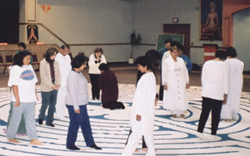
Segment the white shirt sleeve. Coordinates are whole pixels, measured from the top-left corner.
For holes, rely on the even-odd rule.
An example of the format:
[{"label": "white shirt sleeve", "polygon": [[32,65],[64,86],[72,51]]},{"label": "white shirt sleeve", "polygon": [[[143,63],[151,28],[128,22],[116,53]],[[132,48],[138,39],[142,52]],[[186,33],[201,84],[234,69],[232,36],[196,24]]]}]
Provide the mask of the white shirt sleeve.
[{"label": "white shirt sleeve", "polygon": [[8,82],[8,86],[11,87],[13,86],[11,85],[18,85],[20,80],[20,77],[22,70],[19,70],[22,68],[16,65],[12,67],[9,78]]}]

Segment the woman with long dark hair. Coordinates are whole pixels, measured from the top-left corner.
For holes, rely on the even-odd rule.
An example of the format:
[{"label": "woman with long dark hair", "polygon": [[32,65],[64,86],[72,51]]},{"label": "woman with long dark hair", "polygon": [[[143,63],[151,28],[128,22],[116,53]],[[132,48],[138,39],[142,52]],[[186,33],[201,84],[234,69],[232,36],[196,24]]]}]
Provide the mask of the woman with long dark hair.
[{"label": "woman with long dark hair", "polygon": [[46,121],[46,125],[49,126],[54,127],[54,124],[52,123],[54,119],[54,114],[57,97],[58,90],[60,86],[61,80],[60,72],[58,63],[55,59],[56,55],[59,52],[54,48],[49,48],[46,52],[46,56],[40,63],[40,69],[41,85],[40,87],[42,100],[42,104],[40,109],[40,113],[38,117],[38,123],[41,125],[43,122],[45,114],[45,112],[48,106],[49,106],[48,113]]}]

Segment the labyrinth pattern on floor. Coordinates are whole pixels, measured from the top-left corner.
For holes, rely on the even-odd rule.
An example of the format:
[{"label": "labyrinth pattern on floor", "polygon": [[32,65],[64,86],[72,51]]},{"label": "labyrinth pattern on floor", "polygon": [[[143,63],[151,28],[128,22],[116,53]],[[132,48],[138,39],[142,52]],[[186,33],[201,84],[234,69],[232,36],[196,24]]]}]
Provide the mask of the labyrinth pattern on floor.
[{"label": "labyrinth pattern on floor", "polygon": [[[43,125],[36,125],[37,133],[39,141],[43,142],[44,146],[30,146],[27,136],[15,136],[21,142],[18,144],[12,144],[7,141],[5,132],[10,103],[10,88],[0,88],[0,155],[16,155],[21,156],[48,155],[57,156],[61,155],[102,156],[117,156],[121,154],[124,149],[125,144],[129,131],[129,120],[132,102],[135,89],[135,85],[119,84],[119,101],[123,102],[126,107],[124,110],[115,110],[103,109],[100,102],[90,101],[87,107],[90,118],[94,139],[97,145],[103,148],[99,151],[87,148],[80,129],[78,135],[76,145],[82,149],[79,151],[73,151],[67,150],[65,144],[69,120],[67,112],[65,109],[65,120],[61,120],[55,119],[54,123],[56,127],[50,127]],[[188,109],[185,113],[186,118],[172,118],[171,113],[162,107],[162,102],[158,101],[155,113],[154,134],[155,147],[157,156],[245,156],[250,155],[250,93],[242,93],[240,113],[237,120],[229,122],[223,121],[220,122],[218,132],[220,139],[214,140],[201,140],[195,136],[199,117],[201,110],[201,87],[191,87],[188,91],[189,105]],[[36,121],[41,104],[41,96],[39,90],[39,86],[37,86],[39,100],[36,105]],[[211,123],[209,118],[204,131],[205,135],[209,135]],[[139,152],[134,153],[134,155],[145,155],[147,152],[141,151],[141,142],[138,146]],[[89,86],[89,94],[90,93],[90,84]]]}]

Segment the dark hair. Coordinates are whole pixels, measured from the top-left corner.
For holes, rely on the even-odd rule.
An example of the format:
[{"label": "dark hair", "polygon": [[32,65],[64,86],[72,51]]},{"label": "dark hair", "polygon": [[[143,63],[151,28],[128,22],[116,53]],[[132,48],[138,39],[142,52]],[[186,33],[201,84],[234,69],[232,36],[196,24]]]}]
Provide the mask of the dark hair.
[{"label": "dark hair", "polygon": [[16,53],[13,58],[13,65],[18,65],[20,63],[18,63],[20,59],[19,58],[19,53]]},{"label": "dark hair", "polygon": [[73,59],[71,63],[72,68],[80,68],[84,63],[88,61],[88,57],[87,57],[84,55],[79,54],[77,55],[73,58]]},{"label": "dark hair", "polygon": [[217,58],[217,56],[220,60],[224,60],[226,57],[226,52],[222,50],[218,50],[215,54],[215,58]]},{"label": "dark hair", "polygon": [[180,42],[176,41],[175,40],[175,44],[174,47],[175,45],[178,49],[183,51],[184,53],[184,47]]},{"label": "dark hair", "polygon": [[17,56],[15,54],[14,59],[14,61],[15,65],[22,66],[23,64],[23,60],[26,56],[30,55],[31,57],[31,53],[30,52],[25,50],[26,51],[23,51],[19,52]]},{"label": "dark hair", "polygon": [[61,46],[61,50],[62,48],[64,51],[65,48],[70,49],[69,45],[68,44],[64,44]]},{"label": "dark hair", "polygon": [[162,57],[162,56],[157,50],[151,49],[152,50],[148,50],[145,55],[147,57],[151,59],[151,64],[152,62],[153,66],[158,66],[159,65],[159,61]]},{"label": "dark hair", "polygon": [[235,48],[230,46],[226,49],[226,52],[227,56],[234,57],[232,58],[237,57],[237,53]]},{"label": "dark hair", "polygon": [[167,39],[164,41],[164,45],[168,43],[171,43],[173,41],[171,39]]},{"label": "dark hair", "polygon": [[26,48],[26,47],[25,43],[21,42],[18,44],[18,48],[20,46],[24,48],[25,50]]},{"label": "dark hair", "polygon": [[172,41],[171,43],[171,47],[176,46],[179,48],[178,46],[181,44],[177,41]]},{"label": "dark hair", "polygon": [[55,52],[58,53],[58,50],[55,48],[51,47],[47,49],[45,57],[46,61],[49,62],[50,61],[50,57],[53,55],[54,55]]},{"label": "dark hair", "polygon": [[107,64],[103,63],[102,62],[99,66],[99,70],[101,71],[105,71],[109,70],[109,66]]},{"label": "dark hair", "polygon": [[98,52],[102,52],[100,53],[103,54],[103,51],[101,47],[97,47],[94,51],[94,53]]},{"label": "dark hair", "polygon": [[150,58],[146,56],[141,56],[137,58],[135,62],[137,63],[135,64],[139,64],[144,67],[147,66],[147,70],[151,69],[149,70],[153,71],[153,66]]}]

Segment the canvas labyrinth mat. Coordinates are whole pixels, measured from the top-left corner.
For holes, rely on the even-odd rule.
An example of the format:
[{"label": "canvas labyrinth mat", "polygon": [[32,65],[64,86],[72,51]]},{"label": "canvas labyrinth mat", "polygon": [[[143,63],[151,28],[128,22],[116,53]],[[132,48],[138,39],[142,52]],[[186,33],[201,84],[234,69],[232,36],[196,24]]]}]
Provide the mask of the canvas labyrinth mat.
[{"label": "canvas labyrinth mat", "polygon": [[[131,108],[131,104],[135,88],[134,85],[119,84],[119,100],[125,104],[126,110],[115,110],[103,109],[100,102],[90,102],[88,106],[88,111],[92,128],[94,139],[97,145],[103,148],[99,151],[87,148],[80,130],[79,131],[76,145],[82,149],[79,151],[73,151],[67,150],[65,145],[67,132],[69,121],[67,111],[65,114],[66,120],[54,120],[55,127],[42,126],[37,124],[37,128],[38,139],[45,144],[42,146],[30,146],[27,136],[17,136],[16,138],[20,140],[20,144],[12,144],[7,141],[5,132],[10,100],[10,92],[9,88],[0,88],[0,155],[22,155],[26,156],[41,155],[62,155],[107,156],[115,156],[120,155],[123,150],[129,131],[129,120]],[[242,93],[240,114],[237,121],[226,122],[222,120],[219,125],[218,135],[221,139],[212,141],[199,139],[195,136],[199,117],[201,110],[201,87],[192,87],[188,90],[189,104],[189,109],[185,112],[186,118],[184,119],[179,118],[175,119],[171,117],[171,113],[162,107],[162,102],[158,102],[155,113],[154,137],[156,152],[157,156],[243,156],[250,155],[250,93]],[[204,132],[207,136],[210,132],[211,118],[208,119]],[[36,107],[36,119],[41,105],[40,92],[39,97]],[[139,151],[133,155],[145,155],[146,152],[141,151],[141,142],[138,146]],[[39,86],[36,88],[39,90]],[[90,85],[89,92],[90,94]]]}]

